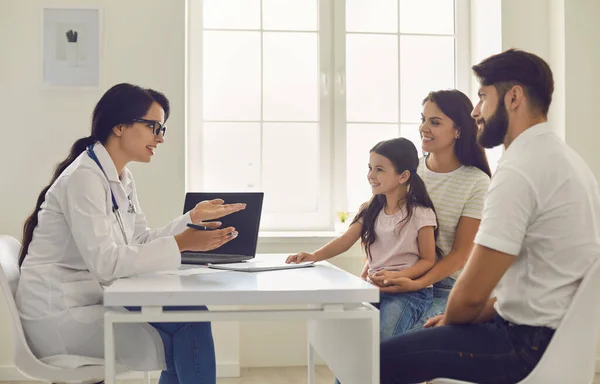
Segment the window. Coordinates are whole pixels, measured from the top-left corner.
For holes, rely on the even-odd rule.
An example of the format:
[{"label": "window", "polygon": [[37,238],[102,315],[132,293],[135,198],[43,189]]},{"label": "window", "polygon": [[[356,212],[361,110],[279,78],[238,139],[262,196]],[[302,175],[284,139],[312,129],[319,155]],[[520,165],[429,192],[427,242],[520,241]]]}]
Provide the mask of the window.
[{"label": "window", "polygon": [[265,191],[265,200],[261,225],[263,230],[332,230],[336,211],[355,212],[362,203],[370,198],[370,188],[366,181],[368,151],[376,142],[400,135],[412,139],[420,149],[418,128],[422,100],[430,90],[449,88],[470,91],[469,44],[468,0],[204,0],[190,5],[189,105],[188,126],[188,189],[222,191]]}]

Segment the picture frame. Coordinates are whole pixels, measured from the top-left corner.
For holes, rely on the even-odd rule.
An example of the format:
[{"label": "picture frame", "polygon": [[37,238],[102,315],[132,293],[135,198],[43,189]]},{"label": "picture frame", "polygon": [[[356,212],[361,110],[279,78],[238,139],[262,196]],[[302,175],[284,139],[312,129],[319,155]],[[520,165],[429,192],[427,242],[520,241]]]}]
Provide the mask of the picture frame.
[{"label": "picture frame", "polygon": [[84,7],[53,7],[49,6],[42,9],[42,35],[41,39],[42,45],[41,49],[42,57],[42,82],[44,88],[56,89],[60,88],[71,89],[79,88],[84,89],[96,89],[100,87],[101,31],[102,16],[100,8]]}]

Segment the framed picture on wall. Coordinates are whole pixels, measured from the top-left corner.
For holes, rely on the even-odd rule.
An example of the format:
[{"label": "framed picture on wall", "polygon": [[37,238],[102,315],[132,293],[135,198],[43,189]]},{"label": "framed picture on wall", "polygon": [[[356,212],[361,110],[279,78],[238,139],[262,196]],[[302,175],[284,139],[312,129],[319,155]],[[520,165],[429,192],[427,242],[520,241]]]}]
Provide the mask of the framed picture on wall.
[{"label": "framed picture on wall", "polygon": [[95,88],[100,86],[100,60],[101,54],[100,50],[101,36],[101,11],[97,8],[49,8],[43,8],[42,48],[43,62],[43,83],[45,87],[56,87],[71,88],[76,87]]}]

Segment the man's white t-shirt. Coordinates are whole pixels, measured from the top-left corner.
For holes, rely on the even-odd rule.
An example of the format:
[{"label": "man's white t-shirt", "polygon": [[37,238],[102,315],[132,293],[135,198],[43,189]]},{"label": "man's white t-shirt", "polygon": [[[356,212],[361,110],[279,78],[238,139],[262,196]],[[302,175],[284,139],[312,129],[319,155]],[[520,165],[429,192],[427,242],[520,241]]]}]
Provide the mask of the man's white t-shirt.
[{"label": "man's white t-shirt", "polygon": [[497,301],[495,307],[500,317],[517,324],[557,328],[571,301],[583,277],[590,267],[600,256],[600,195],[598,184],[589,168],[582,159],[555,134],[547,122],[534,126],[521,133],[506,150],[499,162],[485,200],[482,221],[474,243],[517,257],[508,269],[495,289]]}]

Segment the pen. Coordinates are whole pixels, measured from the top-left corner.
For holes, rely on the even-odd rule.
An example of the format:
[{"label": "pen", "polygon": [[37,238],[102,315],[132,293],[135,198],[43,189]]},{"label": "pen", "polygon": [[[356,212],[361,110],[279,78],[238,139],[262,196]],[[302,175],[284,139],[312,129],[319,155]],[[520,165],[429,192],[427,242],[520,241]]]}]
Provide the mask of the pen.
[{"label": "pen", "polygon": [[[189,223],[186,225],[190,228],[194,228],[193,229],[205,231],[210,230],[208,227],[202,225],[192,224],[194,223]],[[234,236],[237,237],[237,233],[231,232],[233,233],[229,233],[230,236]]]},{"label": "pen", "polygon": [[194,229],[199,230],[208,230],[208,228],[206,226],[194,224],[192,223],[188,223],[187,226]]}]

